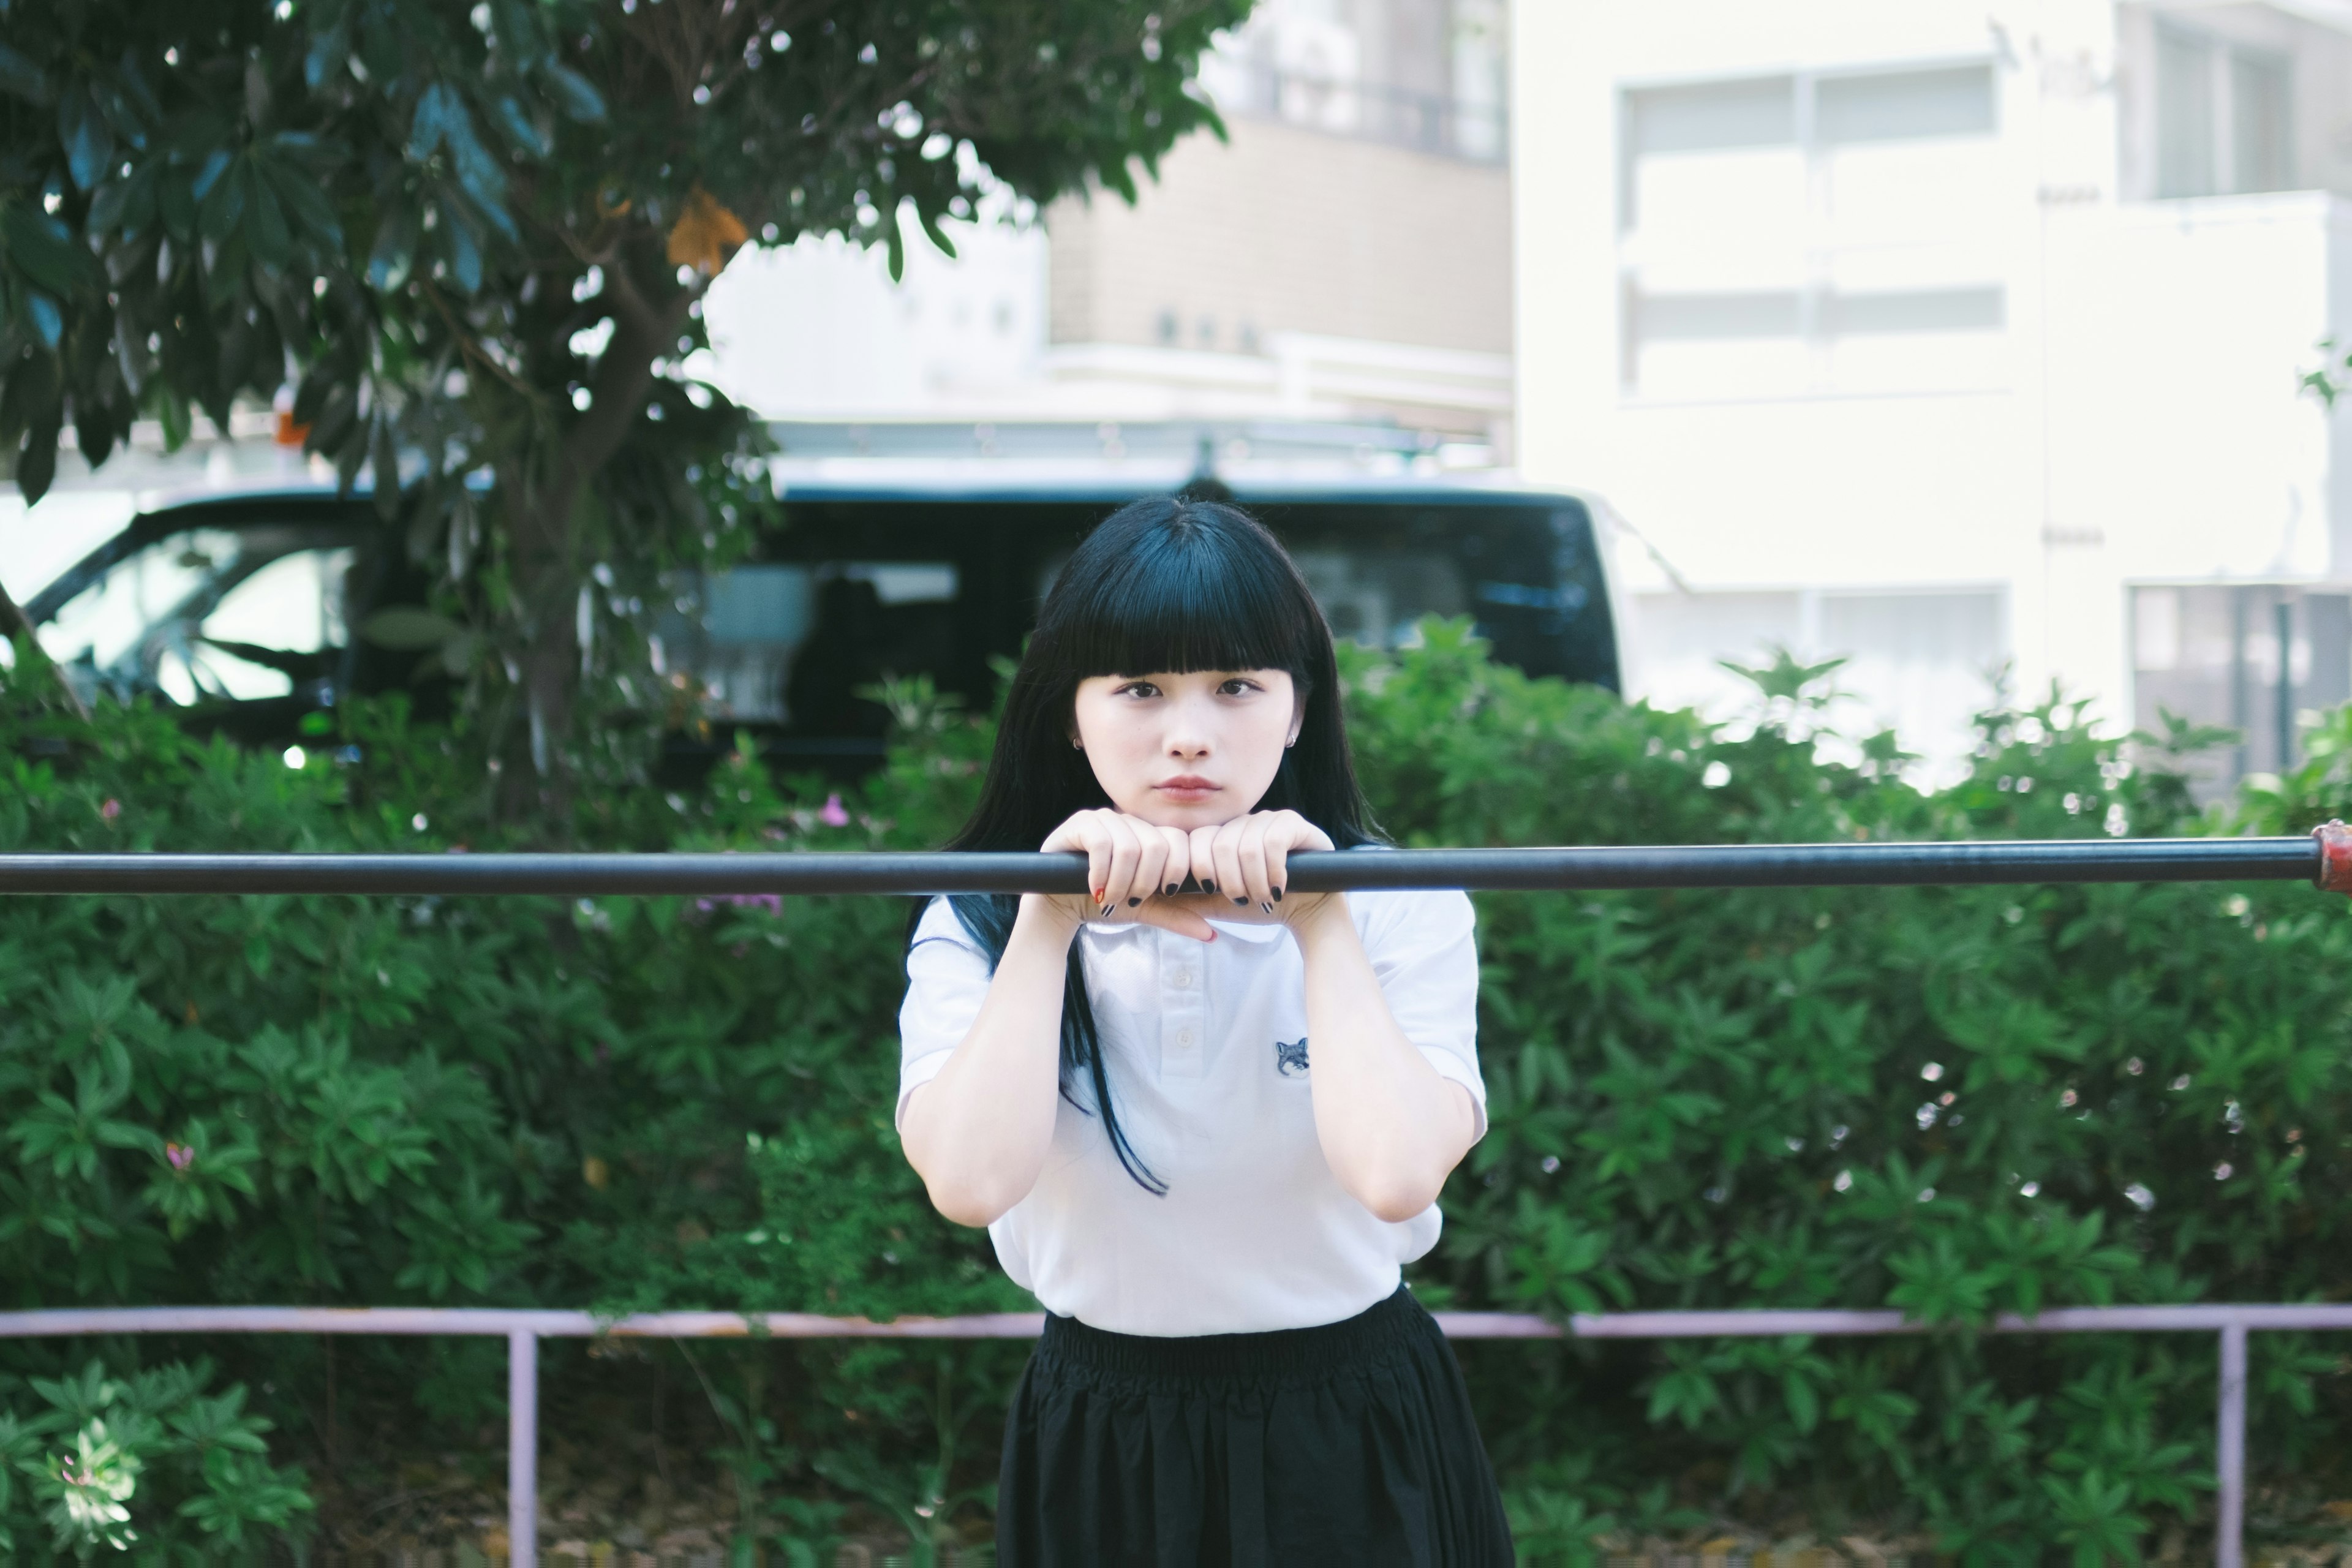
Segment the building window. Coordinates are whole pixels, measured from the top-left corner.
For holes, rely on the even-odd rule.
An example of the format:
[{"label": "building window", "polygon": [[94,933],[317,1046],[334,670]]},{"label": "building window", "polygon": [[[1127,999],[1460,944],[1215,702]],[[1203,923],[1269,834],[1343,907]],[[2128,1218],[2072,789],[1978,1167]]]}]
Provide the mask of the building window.
[{"label": "building window", "polygon": [[1809,662],[1826,658],[1843,659],[1831,682],[1840,694],[1825,717],[1844,742],[1824,740],[1832,754],[1853,759],[1852,742],[1883,729],[1894,730],[1905,749],[1920,758],[1915,775],[1923,783],[1944,783],[1965,773],[1976,739],[1974,718],[1996,699],[1995,679],[2011,654],[2006,597],[1996,588],[1662,593],[1635,595],[1627,638],[1637,674],[1638,695],[1658,705],[1694,707],[1710,719],[1735,723],[1755,712],[1759,700],[1754,684],[1730,672],[1726,664],[1769,664],[1774,649],[1786,648]]},{"label": "building window", "polygon": [[2157,195],[2160,197],[2190,197],[2287,189],[2293,182],[2289,70],[2283,58],[2234,46],[2207,34],[2167,24],[2157,34]]},{"label": "building window", "polygon": [[1998,384],[2006,300],[1989,235],[2000,196],[1995,80],[1989,63],[1849,73],[1802,73],[1625,90],[1622,100],[1620,236],[1624,385],[1645,395],[1696,396],[1964,388]]},{"label": "building window", "polygon": [[2136,585],[2130,591],[2135,723],[2141,731],[2161,737],[2176,720],[2233,732],[2236,739],[2188,762],[2200,801],[2220,798],[2247,773],[2284,772],[2307,759],[2301,735],[2306,715],[2352,701],[2352,596],[2294,585],[2254,584]]}]

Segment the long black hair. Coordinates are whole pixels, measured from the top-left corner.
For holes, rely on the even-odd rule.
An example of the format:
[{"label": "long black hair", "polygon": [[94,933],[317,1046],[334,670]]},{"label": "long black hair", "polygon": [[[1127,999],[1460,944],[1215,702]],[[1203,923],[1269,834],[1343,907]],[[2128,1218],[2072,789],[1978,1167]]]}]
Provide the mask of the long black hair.
[{"label": "long black hair", "polygon": [[[1332,637],[1307,582],[1274,536],[1239,508],[1208,500],[1154,498],[1129,503],[1087,536],[1056,577],[1010,687],[979,803],[950,850],[1033,850],[1072,814],[1111,805],[1083,753],[1071,745],[1075,689],[1087,677],[1276,668],[1288,672],[1304,711],[1299,732],[1256,810],[1297,810],[1346,849],[1381,837],[1355,777],[1342,721]],[[1061,1028],[1061,1094],[1084,1111],[1072,1085],[1084,1077],[1120,1163],[1138,1183],[1157,1194],[1167,1191],[1136,1154],[1118,1123],[1076,943],[1071,947]],[[1007,943],[1019,905],[1013,895],[974,895],[950,900],[961,923],[995,963]]]}]

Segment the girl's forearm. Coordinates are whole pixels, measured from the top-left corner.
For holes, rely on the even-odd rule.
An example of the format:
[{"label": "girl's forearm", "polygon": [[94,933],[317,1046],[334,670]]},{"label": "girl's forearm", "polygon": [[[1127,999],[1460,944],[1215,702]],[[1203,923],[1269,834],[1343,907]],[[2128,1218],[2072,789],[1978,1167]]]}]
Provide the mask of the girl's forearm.
[{"label": "girl's forearm", "polygon": [[960,1225],[987,1226],[1018,1203],[1035,1184],[1051,1144],[1057,1111],[1061,1018],[1069,949],[1078,923],[1049,900],[1025,897],[978,1018],[939,1074],[909,1098],[901,1130],[903,1148],[940,1213]]},{"label": "girl's forearm", "polygon": [[1397,1026],[1342,897],[1335,896],[1310,920],[1293,927],[1305,959],[1307,1011],[1311,1044],[1310,1082],[1318,1140],[1327,1162],[1344,1190],[1382,1220],[1396,1222],[1415,1216],[1435,1202],[1447,1175],[1474,1141],[1476,1115],[1467,1089],[1439,1074]]}]

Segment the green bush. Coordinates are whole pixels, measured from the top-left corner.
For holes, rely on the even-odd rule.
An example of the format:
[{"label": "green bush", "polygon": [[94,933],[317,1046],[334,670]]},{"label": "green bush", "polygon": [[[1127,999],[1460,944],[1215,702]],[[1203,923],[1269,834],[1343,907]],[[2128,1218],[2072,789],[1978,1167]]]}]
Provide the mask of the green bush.
[{"label": "green bush", "polygon": [[[1463,1356],[1529,1556],[1580,1562],[1601,1540],[1713,1519],[1915,1529],[1970,1562],[2131,1560],[2209,1516],[2214,1349],[2206,1336],[1987,1338],[1991,1314],[2074,1302],[2324,1299],[2345,1291],[2347,914],[2300,886],[2176,886],[1485,897],[1483,1058],[1493,1130],[1448,1188],[1446,1237],[1412,1277],[1431,1304],[1550,1312],[1720,1305],[1898,1306],[1937,1328],[1905,1340],[1479,1345]],[[905,906],[879,900],[112,899],[0,901],[0,1272],[8,1303],[404,1302],[943,1313],[1021,1308],[983,1238],[931,1215],[891,1132]],[[2093,738],[2063,702],[1990,715],[1968,778],[1921,795],[1885,736],[1835,763],[1816,753],[1818,670],[1761,671],[1761,722],[1743,735],[1490,665],[1462,627],[1433,623],[1420,649],[1349,665],[1353,732],[1374,804],[1401,842],[1470,844],[2100,836],[2208,831],[2167,759]],[[44,709],[37,658],[24,648],[0,691],[0,848],[491,848],[523,837],[488,822],[466,738],[411,729],[396,706],[352,716],[297,766],[193,741],[155,712],[108,710],[87,727]],[[741,1534],[807,1562],[846,1521],[880,1515],[929,1547],[984,1524],[997,1420],[1024,1347],[849,1343],[685,1349]],[[176,1345],[110,1341],[100,1380],[184,1382],[187,1400],[245,1398],[276,1423],[275,1459],[362,1489],[411,1445],[496,1447],[495,1343],[215,1342],[225,1376],[163,1369]],[[619,748],[569,823],[528,827],[587,847],[827,848],[938,843],[974,794],[989,731],[913,686],[895,693],[901,739],[886,771],[839,801],[737,758],[690,795],[648,786]],[[2251,1447],[2281,1532],[2343,1476],[2344,1378],[2316,1340],[2256,1337]],[[285,1473],[200,1487],[163,1442],[118,1501],[153,1553],[173,1531],[299,1528]],[[2267,831],[2298,831],[2352,794],[2338,759],[2242,804]],[[39,1409],[91,1349],[27,1342],[0,1359],[0,1411]],[[579,1347],[550,1347],[549,1399],[584,1398],[631,1373]],[[59,1538],[25,1487],[0,1494],[0,1519],[29,1562]]]}]

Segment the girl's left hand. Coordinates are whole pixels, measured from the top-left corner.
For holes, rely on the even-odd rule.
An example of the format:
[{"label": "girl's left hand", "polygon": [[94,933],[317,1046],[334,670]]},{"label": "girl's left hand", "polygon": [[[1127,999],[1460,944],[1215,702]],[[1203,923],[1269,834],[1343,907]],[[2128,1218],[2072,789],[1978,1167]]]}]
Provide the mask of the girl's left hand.
[{"label": "girl's left hand", "polygon": [[1294,811],[1254,813],[1215,826],[1194,829],[1190,836],[1192,879],[1210,894],[1201,900],[1201,912],[1211,918],[1242,922],[1300,924],[1340,895],[1328,894],[1286,894],[1287,855],[1294,850],[1331,851],[1335,847],[1324,830]]}]

